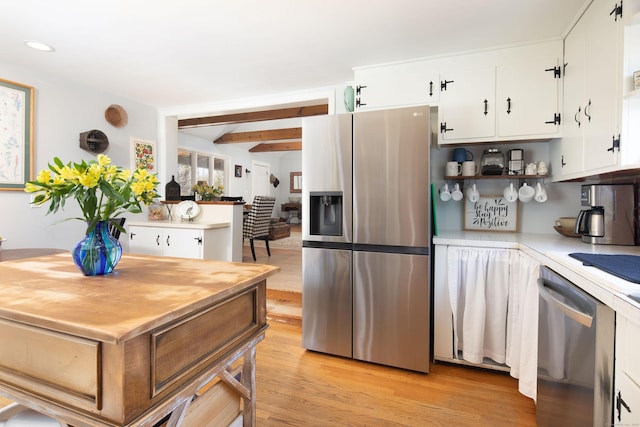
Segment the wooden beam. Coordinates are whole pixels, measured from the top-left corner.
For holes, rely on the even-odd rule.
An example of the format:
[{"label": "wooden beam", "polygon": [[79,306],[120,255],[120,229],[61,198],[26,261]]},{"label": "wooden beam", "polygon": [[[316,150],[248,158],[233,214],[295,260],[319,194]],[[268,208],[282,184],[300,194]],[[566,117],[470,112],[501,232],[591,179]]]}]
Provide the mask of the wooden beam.
[{"label": "wooden beam", "polygon": [[270,143],[266,143],[260,144],[250,149],[249,148],[249,152],[263,152],[286,151],[300,151],[302,148],[302,141],[296,141],[294,142]]},{"label": "wooden beam", "polygon": [[328,104],[322,104],[313,106],[286,108],[287,109],[270,110],[242,113],[214,116],[186,119],[182,119],[178,121],[178,129],[215,125],[241,123],[303,117],[328,114]]},{"label": "wooden beam", "polygon": [[272,141],[277,140],[298,139],[302,137],[302,128],[298,127],[299,128],[289,128],[269,130],[254,131],[246,132],[228,133],[213,141],[215,144],[234,143]]}]

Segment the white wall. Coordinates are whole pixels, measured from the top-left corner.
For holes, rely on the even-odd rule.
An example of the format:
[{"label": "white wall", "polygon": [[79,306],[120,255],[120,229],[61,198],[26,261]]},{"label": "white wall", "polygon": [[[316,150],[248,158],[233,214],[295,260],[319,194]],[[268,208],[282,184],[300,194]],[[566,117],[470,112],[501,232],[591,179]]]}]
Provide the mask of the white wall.
[{"label": "white wall", "polygon": [[[35,159],[34,176],[56,156],[64,162],[94,159],[95,155],[79,148],[79,134],[88,130],[97,129],[105,133],[110,143],[106,153],[115,164],[130,168],[130,136],[150,140],[157,140],[157,113],[155,108],[138,104],[126,99],[98,92],[90,88],[78,86],[72,82],[59,81],[35,71],[23,69],[0,62],[1,78],[34,87],[34,155]],[[54,215],[45,215],[47,208],[31,208],[29,195],[21,191],[0,191],[0,236],[8,240],[1,246],[6,249],[37,247],[50,247],[70,250],[83,235],[85,228],[84,223],[76,220],[61,222],[67,218],[79,216],[80,211],[75,202],[70,199],[64,211]],[[124,107],[128,114],[128,124],[119,130],[104,120],[104,111],[110,104],[118,104]],[[126,239],[122,239],[125,246]]]},{"label": "white wall", "polygon": [[[556,219],[564,216],[575,217],[581,208],[580,201],[580,183],[552,183],[548,180],[539,181],[544,184],[548,194],[548,199],[544,204],[533,201],[526,203],[519,203],[519,231],[525,233],[555,234],[553,227]],[[507,158],[508,149],[523,148],[526,163],[544,161],[549,165],[548,143],[524,142],[526,143],[494,144],[488,144],[464,147],[473,153],[475,161],[480,162],[483,150],[487,148],[499,148]],[[443,202],[436,196],[436,205],[437,225],[439,230],[460,230],[464,228],[463,214],[464,200],[457,202],[453,201]],[[431,151],[431,178],[437,192],[444,182],[445,168],[446,162],[452,160],[454,147],[434,147]],[[475,182],[481,195],[502,195],[503,189],[510,183],[507,177],[501,179],[491,180],[476,180]],[[526,182],[530,185],[535,185],[537,181]],[[466,181],[466,185],[472,185],[474,181]],[[514,180],[514,185],[519,184]]]}]

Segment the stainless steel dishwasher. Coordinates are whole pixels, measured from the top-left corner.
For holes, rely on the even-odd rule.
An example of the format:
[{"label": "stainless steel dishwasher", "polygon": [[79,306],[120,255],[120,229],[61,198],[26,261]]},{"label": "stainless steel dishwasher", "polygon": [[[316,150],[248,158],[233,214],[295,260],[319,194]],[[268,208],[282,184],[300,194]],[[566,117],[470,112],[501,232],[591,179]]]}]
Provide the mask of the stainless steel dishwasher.
[{"label": "stainless steel dishwasher", "polygon": [[613,407],[612,403],[613,387],[615,311],[578,288],[562,276],[543,265],[538,281],[539,295],[537,408],[536,413],[538,426],[607,426],[612,424]]}]

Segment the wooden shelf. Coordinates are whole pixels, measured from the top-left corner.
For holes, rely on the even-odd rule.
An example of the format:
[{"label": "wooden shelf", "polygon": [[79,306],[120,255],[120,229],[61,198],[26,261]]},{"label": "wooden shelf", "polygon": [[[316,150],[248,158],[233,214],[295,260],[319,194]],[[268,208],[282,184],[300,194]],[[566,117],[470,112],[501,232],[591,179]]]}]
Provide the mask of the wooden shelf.
[{"label": "wooden shelf", "polygon": [[546,175],[485,175],[465,176],[460,175],[456,176],[445,176],[444,179],[447,180],[481,180],[494,179],[492,180],[501,179],[508,179],[506,180],[515,179],[545,179],[549,177]]}]

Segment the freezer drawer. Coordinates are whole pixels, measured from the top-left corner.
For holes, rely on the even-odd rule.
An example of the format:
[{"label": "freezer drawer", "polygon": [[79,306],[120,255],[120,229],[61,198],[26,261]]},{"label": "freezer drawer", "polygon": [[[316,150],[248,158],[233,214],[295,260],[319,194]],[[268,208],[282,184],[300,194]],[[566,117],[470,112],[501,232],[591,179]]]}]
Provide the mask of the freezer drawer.
[{"label": "freezer drawer", "polygon": [[353,356],[356,359],[427,373],[429,369],[430,345],[429,272],[429,256],[355,251],[353,255],[354,261],[354,333]]},{"label": "freezer drawer", "polygon": [[352,300],[351,277],[351,250],[308,248],[304,247],[302,251],[303,277],[302,308],[303,312],[302,327],[302,335],[303,347],[312,350],[347,357],[352,357]]}]

